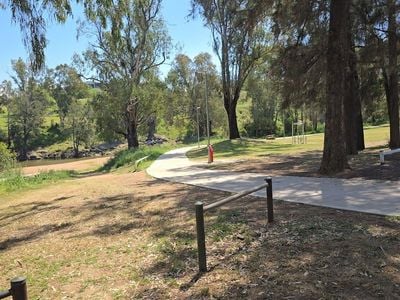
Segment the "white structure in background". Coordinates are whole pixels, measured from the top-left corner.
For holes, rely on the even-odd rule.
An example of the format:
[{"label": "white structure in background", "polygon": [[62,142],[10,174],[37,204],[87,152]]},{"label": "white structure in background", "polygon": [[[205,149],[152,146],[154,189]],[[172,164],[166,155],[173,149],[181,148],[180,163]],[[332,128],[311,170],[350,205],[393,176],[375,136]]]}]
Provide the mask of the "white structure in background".
[{"label": "white structure in background", "polygon": [[292,144],[305,144],[307,143],[305,133],[304,127],[304,123],[303,121],[299,121],[297,122],[292,122]]}]

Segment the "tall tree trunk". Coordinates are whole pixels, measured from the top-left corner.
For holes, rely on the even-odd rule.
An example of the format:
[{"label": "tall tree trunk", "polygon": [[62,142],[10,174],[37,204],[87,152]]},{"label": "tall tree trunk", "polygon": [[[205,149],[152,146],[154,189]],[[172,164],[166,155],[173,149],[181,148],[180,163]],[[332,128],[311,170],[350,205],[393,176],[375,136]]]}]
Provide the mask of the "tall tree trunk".
[{"label": "tall tree trunk", "polygon": [[133,122],[129,122],[127,130],[127,135],[128,149],[138,148],[139,146],[136,124]]},{"label": "tall tree trunk", "polygon": [[239,129],[238,130],[237,120],[236,109],[237,103],[237,99],[230,99],[230,97],[225,95],[224,100],[224,104],[228,117],[229,135],[229,139],[235,139],[240,138]]},{"label": "tall tree trunk", "polygon": [[147,140],[150,141],[155,139],[156,125],[156,119],[154,115],[153,115],[151,116],[150,116],[147,123],[148,127],[148,131]]},{"label": "tall tree trunk", "polygon": [[365,148],[364,130],[363,127],[363,119],[361,109],[361,101],[357,102],[356,101],[356,105],[355,109],[357,112],[356,118],[357,122],[356,126],[357,130],[356,134],[357,144],[357,150],[360,151],[364,150]]},{"label": "tall tree trunk", "polygon": [[138,137],[137,126],[137,106],[138,106],[137,102],[135,98],[134,98],[129,101],[129,102],[126,109],[126,117],[127,125],[126,123],[127,129],[127,136],[126,134],[128,145],[128,149],[137,148],[139,147]]},{"label": "tall tree trunk", "polygon": [[326,174],[334,173],[342,171],[348,167],[344,134],[344,111],[343,107],[345,96],[345,90],[346,70],[348,58],[347,35],[350,25],[348,21],[350,1],[344,0],[332,0],[330,6],[330,20],[328,38],[327,65],[326,118],[323,155],[320,170],[321,173]]},{"label": "tall tree trunk", "polygon": [[7,148],[10,149],[11,147],[11,128],[9,107],[7,107]]},{"label": "tall tree trunk", "polygon": [[388,61],[389,63],[387,68],[388,72],[387,81],[387,102],[390,124],[390,136],[389,147],[392,149],[399,148],[400,146],[399,116],[399,103],[398,86],[397,63],[397,55],[396,12],[395,0],[387,0],[388,20]]},{"label": "tall tree trunk", "polygon": [[77,126],[75,121],[75,117],[73,117],[72,124],[72,136],[73,146],[74,154],[74,158],[78,158],[79,156],[79,145],[78,138],[76,134],[76,130]]},{"label": "tall tree trunk", "polygon": [[357,154],[359,150],[364,150],[364,142],[363,127],[361,107],[361,100],[359,86],[359,79],[357,71],[357,59],[354,47],[353,36],[350,29],[348,32],[348,63],[346,85],[346,94],[344,103],[344,107],[346,144],[346,150],[347,154]]},{"label": "tall tree trunk", "polygon": [[79,145],[78,144],[74,144],[74,148],[73,146],[74,150],[74,158],[79,158]]},{"label": "tall tree trunk", "polygon": [[23,131],[22,146],[20,151],[20,155],[19,159],[22,161],[24,161],[28,159],[27,155],[28,149],[28,136],[25,127],[24,127]]}]

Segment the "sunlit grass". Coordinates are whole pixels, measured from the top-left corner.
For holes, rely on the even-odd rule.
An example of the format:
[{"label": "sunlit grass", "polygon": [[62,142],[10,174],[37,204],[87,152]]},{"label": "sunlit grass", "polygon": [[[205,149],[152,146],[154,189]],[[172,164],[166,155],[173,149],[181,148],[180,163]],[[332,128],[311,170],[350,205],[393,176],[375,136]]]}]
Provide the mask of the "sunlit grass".
[{"label": "sunlit grass", "polygon": [[[306,144],[292,144],[292,137],[278,138],[274,140],[258,139],[250,139],[246,138],[234,140],[217,140],[213,141],[214,152],[214,156],[218,158],[241,157],[247,157],[254,158],[272,154],[279,155],[287,155],[311,151],[322,151],[323,148],[324,134],[320,133],[306,136]],[[382,126],[378,127],[373,127],[364,129],[366,147],[374,147],[379,146],[384,147],[387,145],[389,133],[389,126]],[[188,157],[192,159],[203,158],[207,155],[207,151],[204,147],[202,148],[193,150],[188,153]]]},{"label": "sunlit grass", "polygon": [[18,170],[12,170],[1,174],[0,179],[0,194],[8,193],[17,191],[30,189],[53,183],[73,177],[73,175],[76,173],[72,171],[56,171],[42,172],[36,175],[32,176],[25,176]]},{"label": "sunlit grass", "polygon": [[[134,168],[133,171],[144,169],[147,167],[162,154],[174,148],[174,145],[170,144],[162,144],[164,145],[145,146],[135,149],[129,149],[123,150],[119,152],[103,166],[98,171],[109,171],[117,169],[123,167],[130,167]],[[136,165],[135,162],[145,157],[148,157],[140,165]]]}]

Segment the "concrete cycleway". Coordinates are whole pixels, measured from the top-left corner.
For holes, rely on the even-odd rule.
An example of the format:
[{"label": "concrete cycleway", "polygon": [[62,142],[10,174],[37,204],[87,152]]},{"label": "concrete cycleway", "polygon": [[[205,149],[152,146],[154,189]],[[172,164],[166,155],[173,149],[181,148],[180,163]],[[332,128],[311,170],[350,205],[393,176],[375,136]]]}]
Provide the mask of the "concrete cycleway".
[{"label": "concrete cycleway", "polygon": [[[274,198],[287,201],[327,207],[347,210],[371,213],[383,215],[400,216],[400,186],[398,182],[383,181],[377,180],[347,179],[303,177],[289,176],[273,176],[273,185]],[[201,168],[207,164],[191,161],[185,155],[193,147],[187,147],[170,151],[162,155],[147,169],[147,173],[156,178],[187,184],[230,192],[238,192],[252,188],[263,183],[268,174],[235,172],[223,170],[212,170]],[[254,193],[255,196],[265,196],[265,190]]]}]

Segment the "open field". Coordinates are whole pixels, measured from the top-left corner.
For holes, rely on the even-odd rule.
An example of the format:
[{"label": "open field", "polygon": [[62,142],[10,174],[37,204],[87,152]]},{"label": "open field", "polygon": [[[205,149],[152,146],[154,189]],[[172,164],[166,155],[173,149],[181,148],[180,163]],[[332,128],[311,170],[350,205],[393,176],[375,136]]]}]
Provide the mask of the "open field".
[{"label": "open field", "polygon": [[[323,140],[323,134],[307,135],[307,144],[291,144],[291,138],[279,138],[275,140],[252,139],[248,139],[228,141],[218,141],[214,144],[215,156],[215,160],[213,164],[207,166],[206,168],[228,170],[239,172],[251,172],[268,174],[272,176],[304,176],[321,177],[319,170],[322,156]],[[355,178],[389,180],[400,180],[400,154],[386,156],[384,165],[380,165],[379,160],[379,150],[386,148],[389,131],[387,126],[366,128],[365,132],[366,150],[362,151],[357,155],[348,156],[349,168],[343,172],[331,175],[332,177],[345,178]],[[205,147],[188,152],[188,157],[192,159],[206,161],[207,159]]]},{"label": "open field", "polygon": [[194,202],[200,200],[211,203],[227,193],[151,179],[144,172],[123,174],[106,174],[76,179],[32,191],[13,193],[0,200],[0,267],[2,274],[0,287],[7,288],[9,279],[19,274],[27,276],[30,299],[141,299],[197,299],[212,298],[291,299],[340,298],[353,299],[400,298],[400,219],[326,209],[277,201],[275,207],[276,223],[266,226],[264,199],[248,197],[228,208],[206,214],[207,247],[209,272],[198,277],[195,239]]},{"label": "open field", "polygon": [[[233,157],[238,158],[255,158],[273,154],[278,155],[286,155],[312,151],[321,152],[323,148],[323,133],[308,135],[306,144],[292,144],[292,137],[278,138],[274,140],[258,139],[249,139],[245,138],[240,140],[218,140],[213,143],[216,158],[229,158]],[[373,127],[365,129],[365,143],[367,148],[379,146],[385,147],[387,145],[389,137],[389,126],[381,126],[379,127]],[[188,157],[192,159],[205,159],[207,155],[207,150],[203,148],[199,150],[196,149],[188,153]]]}]

